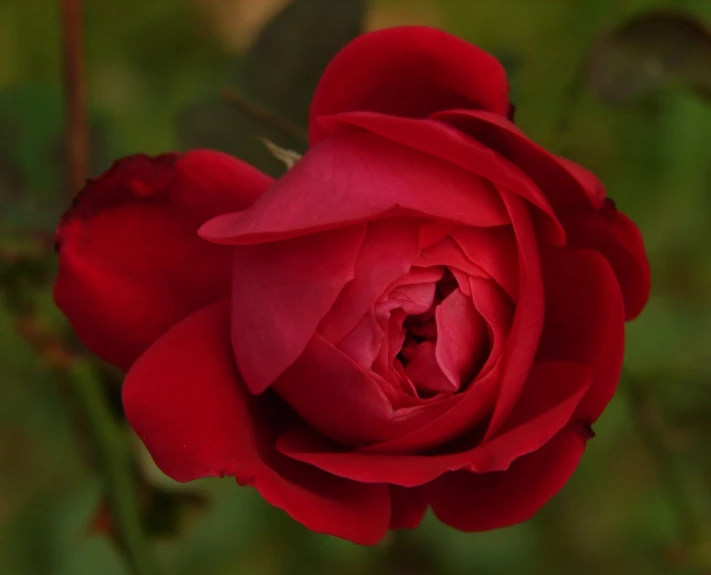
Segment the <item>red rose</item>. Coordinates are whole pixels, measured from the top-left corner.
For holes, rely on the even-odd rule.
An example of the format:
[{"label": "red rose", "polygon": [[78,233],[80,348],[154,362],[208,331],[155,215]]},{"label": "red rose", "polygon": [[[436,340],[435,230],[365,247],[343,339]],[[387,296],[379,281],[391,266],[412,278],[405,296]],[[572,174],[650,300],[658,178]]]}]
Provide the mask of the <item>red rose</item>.
[{"label": "red rose", "polygon": [[60,269],[55,298],[87,345],[128,372],[123,392],[127,416],[162,470],[179,481],[229,474],[312,529],[370,545],[391,529],[416,526],[429,505],[442,521],[460,530],[485,530],[527,520],[561,487],[575,470],[595,421],[614,394],[623,359],[624,322],[639,314],[649,294],[649,270],[639,230],[613,206],[596,178],[576,164],[550,154],[526,138],[509,119],[506,74],[493,57],[443,32],[425,28],[397,28],[364,35],[341,52],[326,70],[313,101],[310,124],[311,149],[295,167],[275,183],[240,162],[213,152],[124,160],[99,181],[91,183],[59,227]]}]

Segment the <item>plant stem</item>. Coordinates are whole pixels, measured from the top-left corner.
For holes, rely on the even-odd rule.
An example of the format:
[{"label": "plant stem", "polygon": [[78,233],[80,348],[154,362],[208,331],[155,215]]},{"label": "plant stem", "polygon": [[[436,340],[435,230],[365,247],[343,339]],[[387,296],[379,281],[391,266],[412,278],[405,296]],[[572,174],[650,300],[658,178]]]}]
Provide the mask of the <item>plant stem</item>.
[{"label": "plant stem", "polygon": [[271,126],[304,142],[308,142],[308,134],[306,130],[300,126],[284,118],[278,116],[263,106],[254,102],[251,102],[244,99],[231,89],[226,88],[221,91],[221,96],[223,100],[255,119]]},{"label": "plant stem", "polygon": [[128,438],[122,424],[111,411],[98,370],[89,359],[76,353],[34,316],[32,309],[11,308],[17,319],[17,326],[20,336],[32,346],[38,355],[51,369],[56,376],[62,390],[66,390],[70,407],[76,412],[77,436],[88,441],[82,443],[91,466],[101,473],[105,495],[110,507],[112,529],[127,557],[127,561],[134,575],[158,575],[158,570],[142,525],[134,469]]},{"label": "plant stem", "polygon": [[[103,477],[106,494],[110,504],[112,521],[132,572],[136,575],[157,575],[159,571],[153,556],[142,525],[133,472],[133,465],[124,429],[111,412],[99,377],[89,360],[70,353],[59,374],[66,379],[79,408],[83,420],[87,425]],[[63,76],[66,105],[67,168],[69,192],[73,197],[84,185],[89,171],[89,149],[83,54],[83,28],[81,0],[60,0],[62,19]]]},{"label": "plant stem", "polygon": [[86,97],[83,52],[83,24],[81,0],[61,0],[62,28],[63,82],[65,95],[67,142],[68,193],[73,197],[84,186],[89,170],[89,142],[86,109]]},{"label": "plant stem", "polygon": [[145,534],[140,515],[138,497],[128,441],[125,431],[110,410],[96,370],[87,359],[77,358],[72,363],[66,375],[79,407],[83,415],[94,445],[97,458],[102,470],[106,494],[111,510],[111,520],[132,571],[135,575],[157,575],[159,571]]}]

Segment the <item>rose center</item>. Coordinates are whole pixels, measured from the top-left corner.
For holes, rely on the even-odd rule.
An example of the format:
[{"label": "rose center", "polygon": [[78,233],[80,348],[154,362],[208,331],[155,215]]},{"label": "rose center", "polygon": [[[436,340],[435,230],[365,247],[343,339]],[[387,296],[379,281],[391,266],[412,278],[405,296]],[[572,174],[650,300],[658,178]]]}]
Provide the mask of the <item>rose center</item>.
[{"label": "rose center", "polygon": [[430,285],[429,297],[416,300],[420,307],[403,307],[400,311],[407,309],[416,313],[403,314],[398,341],[403,342],[394,358],[393,370],[400,376],[402,387],[411,394],[424,398],[436,395],[454,393],[466,386],[480,368],[490,348],[486,323],[475,309],[470,298],[461,291],[453,274],[446,268],[438,280]]}]

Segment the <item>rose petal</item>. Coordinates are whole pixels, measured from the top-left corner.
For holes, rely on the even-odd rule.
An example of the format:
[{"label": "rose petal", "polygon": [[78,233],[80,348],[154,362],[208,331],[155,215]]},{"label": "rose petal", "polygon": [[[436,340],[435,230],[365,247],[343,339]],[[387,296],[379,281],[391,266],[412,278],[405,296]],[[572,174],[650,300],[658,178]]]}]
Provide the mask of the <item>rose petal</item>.
[{"label": "rose petal", "polygon": [[405,297],[403,290],[407,290],[408,286],[412,286],[418,288],[425,285],[431,287],[443,278],[444,270],[442,266],[433,266],[424,268],[413,266],[408,273],[397,279],[386,291],[386,297],[381,298],[383,302],[389,298],[391,299],[396,297],[394,294],[401,292],[403,296],[403,302],[408,300],[409,293]]},{"label": "rose petal", "polygon": [[444,240],[457,226],[449,222],[435,221],[428,221],[421,226],[419,230],[419,246],[422,251],[433,246]]},{"label": "rose petal", "polygon": [[337,342],[348,334],[392,283],[407,273],[419,251],[418,238],[420,223],[414,218],[389,218],[370,222],[356,261],[353,280],[347,284],[328,313],[319,326],[318,332],[330,341]]},{"label": "rose petal", "polygon": [[435,310],[437,329],[436,356],[438,365],[449,381],[451,386],[456,390],[470,381],[482,361],[487,355],[489,350],[487,324],[475,307],[470,297],[466,296],[460,289],[455,289]]},{"label": "rose petal", "polygon": [[366,485],[340,479],[279,455],[274,449],[274,437],[288,420],[284,418],[283,408],[273,396],[252,397],[246,390],[233,363],[229,342],[229,308],[225,301],[194,313],[160,338],[130,369],[123,388],[124,405],[129,421],[146,445],[157,464],[166,474],[179,481],[188,481],[207,476],[235,476],[239,483],[254,486],[269,503],[281,508],[312,530],[337,536],[362,544],[375,544],[386,532],[390,518],[389,492],[386,486]]},{"label": "rose petal", "polygon": [[524,394],[500,434],[484,443],[446,454],[409,455],[398,453],[375,453],[363,450],[346,451],[309,429],[299,425],[290,428],[277,442],[277,450],[299,461],[305,462],[338,476],[368,483],[387,483],[408,487],[422,485],[449,471],[467,468],[483,473],[506,470],[519,458],[540,449],[567,424],[590,386],[591,374],[587,366],[570,363],[537,363],[532,370],[528,383],[533,391]]},{"label": "rose petal", "polygon": [[459,386],[459,380],[452,381],[444,372],[437,359],[435,345],[431,342],[425,341],[411,349],[405,349],[401,352],[409,361],[404,370],[406,374],[412,381],[418,390],[425,390],[436,393],[453,393],[457,391]]},{"label": "rose petal", "polygon": [[273,178],[261,172],[252,166],[234,157],[218,151],[196,149],[183,154],[175,164],[175,169],[178,175],[172,182],[171,200],[189,211],[196,222],[203,223],[221,213],[226,211],[243,210],[252,205],[273,182]]},{"label": "rose petal", "polygon": [[180,156],[173,154],[156,157],[134,156],[120,160],[102,177],[89,183],[63,218],[57,232],[59,267],[54,293],[56,304],[68,317],[80,339],[100,357],[124,370],[159,336],[192,311],[227,295],[229,288],[231,250],[209,244],[198,237],[196,231],[205,220],[218,214],[246,208],[273,181],[268,176],[229,156],[217,152],[195,151]]},{"label": "rose petal", "polygon": [[591,181],[594,177],[590,172],[568,160],[561,159],[533,142],[514,124],[502,116],[483,111],[451,110],[435,114],[432,118],[454,126],[478,140],[508,159],[529,176],[543,192],[559,215],[572,210],[601,207],[604,196],[603,186],[592,186]]},{"label": "rose petal", "polygon": [[651,283],[650,269],[641,234],[635,225],[623,214],[612,208],[596,212],[581,214],[568,217],[564,221],[569,233],[569,243],[572,247],[589,248],[597,250],[606,257],[615,272],[624,299],[627,321],[633,319],[642,311],[648,300]]},{"label": "rose petal", "polygon": [[441,270],[432,270],[432,276],[416,273],[420,270],[414,270],[396,282],[392,290],[380,301],[376,303],[375,308],[376,318],[384,318],[394,310],[401,309],[406,315],[420,315],[428,311],[433,306],[436,290],[436,281],[440,279],[442,274]]},{"label": "rose petal", "polygon": [[318,325],[334,303],[346,284],[353,279],[357,255],[367,228],[361,225],[296,238],[279,242],[239,247],[235,249],[231,304],[233,319],[232,341],[235,357],[241,373],[250,391],[256,394],[263,392],[294,362],[307,345]]},{"label": "rose petal", "polygon": [[426,499],[424,490],[420,488],[405,488],[394,486],[390,486],[390,490],[392,509],[390,525],[390,530],[405,529],[414,529],[418,527],[425,515],[428,507],[428,503]]},{"label": "rose petal", "polygon": [[606,196],[606,192],[604,187],[598,178],[591,172],[582,166],[566,158],[559,156],[555,156],[558,162],[566,168],[582,187],[585,191],[593,206],[601,206]]},{"label": "rose petal", "polygon": [[456,243],[449,236],[434,244],[428,247],[422,251],[414,262],[415,266],[426,268],[431,267],[447,267],[456,276],[456,272],[471,276],[476,276],[484,278],[489,277],[487,273],[479,266],[466,257],[460,246]]},{"label": "rose petal", "polygon": [[[387,347],[383,347],[375,365],[375,371],[384,375],[392,368],[396,357],[401,350],[406,338],[406,332],[404,328],[404,322],[408,315],[403,309],[395,309],[389,316],[388,320],[380,319],[381,324],[387,332],[387,337],[385,341]],[[411,390],[415,391],[414,385]],[[432,293],[434,297],[434,289]]]},{"label": "rose petal", "polygon": [[435,514],[441,521],[461,531],[483,531],[508,526],[528,520],[552,497],[560,490],[574,472],[584,451],[587,437],[575,426],[570,426],[560,432],[542,448],[514,462],[509,469],[500,472],[479,474],[463,471],[458,471],[444,475],[426,487],[426,493]]},{"label": "rose petal", "polygon": [[442,413],[450,404],[445,401],[424,404],[415,408],[395,410],[388,399],[376,374],[368,373],[350,358],[316,333],[302,354],[273,385],[273,389],[310,425],[325,436],[346,445],[361,445],[396,437],[421,425],[426,421]]},{"label": "rose petal", "polygon": [[361,450],[374,453],[417,453],[431,449],[470,431],[487,422],[495,402],[501,375],[501,366],[496,366],[472,384],[462,393],[449,397],[441,413],[436,414],[423,424],[390,439],[385,439],[364,446]]},{"label": "rose petal", "polygon": [[367,112],[352,112],[344,114],[322,117],[319,121],[323,128],[333,137],[350,134],[359,128],[450,162],[485,178],[499,188],[507,189],[521,196],[530,202],[546,215],[540,222],[552,242],[558,245],[565,243],[565,233],[544,193],[520,167],[489,147],[446,123],[430,119],[419,119],[403,118]]},{"label": "rose petal", "polygon": [[514,315],[515,307],[511,301],[501,289],[499,285],[492,281],[470,276],[469,281],[471,297],[476,310],[488,324],[491,347],[488,357],[481,369],[480,373],[488,373],[500,359],[503,350],[510,334]]},{"label": "rose petal", "polygon": [[470,278],[472,289],[472,298],[478,311],[489,325],[490,336],[493,346],[489,356],[476,379],[465,391],[455,397],[451,407],[441,415],[433,418],[421,427],[392,439],[369,445],[363,449],[377,453],[410,453],[430,449],[470,431],[486,421],[494,405],[503,366],[501,353],[510,333],[514,312],[512,303],[496,284],[489,280]]},{"label": "rose petal", "polygon": [[503,371],[499,394],[485,439],[489,439],[496,434],[516,403],[525,383],[527,375],[536,352],[544,323],[544,311],[545,303],[537,241],[528,209],[519,197],[504,191],[502,196],[509,211],[519,250],[519,293],[516,310],[510,335],[502,357]]},{"label": "rose petal", "polygon": [[485,109],[503,115],[508,113],[508,83],[505,70],[495,58],[482,50],[456,37],[437,29],[422,27],[396,27],[364,35],[352,42],[333,59],[323,75],[313,98],[310,114],[310,139],[312,146],[324,136],[317,121],[320,116],[357,110],[374,111],[397,116],[425,117],[438,110],[461,108]]},{"label": "rose petal", "polygon": [[510,226],[503,226],[494,228],[466,228],[460,227],[452,232],[452,238],[470,260],[484,271],[499,284],[512,299],[516,302],[518,291],[518,255],[515,237]]},{"label": "rose petal", "polygon": [[384,343],[385,335],[376,318],[374,312],[367,313],[354,329],[344,338],[338,343],[337,347],[362,367],[366,369],[371,369],[375,360],[378,356]]},{"label": "rose petal", "polygon": [[592,367],[594,374],[593,385],[579,409],[580,417],[591,423],[597,419],[614,394],[621,373],[624,350],[624,307],[618,283],[610,264],[600,253],[590,250],[549,249],[543,253],[543,265],[546,296],[546,316],[538,357],[545,360],[560,360],[580,362]]},{"label": "rose petal", "polygon": [[214,219],[201,227],[200,234],[210,241],[235,245],[271,241],[367,220],[392,214],[396,209],[409,215],[424,215],[474,226],[494,226],[508,223],[509,219],[499,195],[490,183],[466,170],[427,154],[368,133],[359,133],[330,138],[311,148],[295,166],[263,195],[251,208],[239,214],[227,214]]}]

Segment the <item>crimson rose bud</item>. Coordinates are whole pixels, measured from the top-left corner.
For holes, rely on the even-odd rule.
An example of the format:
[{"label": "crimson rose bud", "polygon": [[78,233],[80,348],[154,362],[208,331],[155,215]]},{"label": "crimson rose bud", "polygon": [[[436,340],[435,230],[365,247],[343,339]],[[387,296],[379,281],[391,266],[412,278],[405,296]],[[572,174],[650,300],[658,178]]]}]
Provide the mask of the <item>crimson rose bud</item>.
[{"label": "crimson rose bud", "polygon": [[368,545],[379,541],[389,529],[417,527],[428,506],[445,523],[464,531],[486,530],[527,520],[564,485],[578,464],[595,421],[613,396],[622,367],[625,323],[641,312],[649,294],[650,274],[639,230],[607,199],[601,183],[586,170],[537,146],[512,124],[506,74],[494,57],[439,30],[409,26],[370,33],[352,42],[329,65],[314,96],[309,124],[310,150],[276,183],[242,163],[214,151],[121,160],[107,175],[90,184],[61,223],[58,231],[60,264],[55,297],[86,344],[104,358],[128,370],[123,392],[126,415],[164,473],[182,482],[206,476],[232,476],[311,529]]}]

